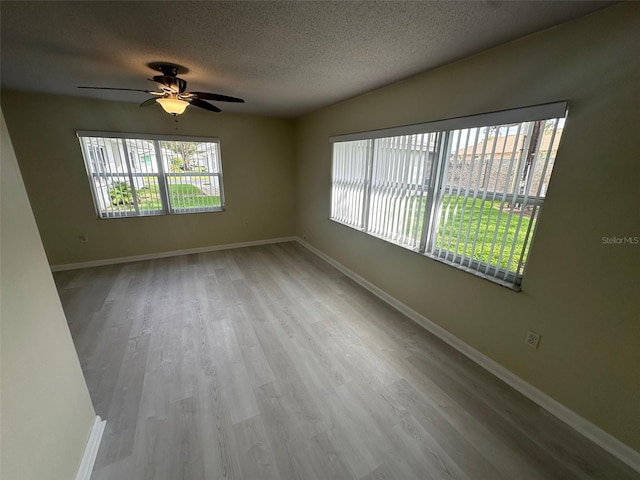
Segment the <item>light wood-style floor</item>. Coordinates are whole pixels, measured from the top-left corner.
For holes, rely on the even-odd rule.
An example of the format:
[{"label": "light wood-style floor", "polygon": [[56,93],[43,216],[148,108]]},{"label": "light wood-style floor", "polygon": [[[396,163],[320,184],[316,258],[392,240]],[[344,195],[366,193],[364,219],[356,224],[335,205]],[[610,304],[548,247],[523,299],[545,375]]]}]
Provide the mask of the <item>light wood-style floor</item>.
[{"label": "light wood-style floor", "polygon": [[108,420],[92,480],[335,479],[462,479],[466,480],[639,479],[636,473],[446,345],[295,243],[279,244],[56,273],[55,278],[97,414]]}]

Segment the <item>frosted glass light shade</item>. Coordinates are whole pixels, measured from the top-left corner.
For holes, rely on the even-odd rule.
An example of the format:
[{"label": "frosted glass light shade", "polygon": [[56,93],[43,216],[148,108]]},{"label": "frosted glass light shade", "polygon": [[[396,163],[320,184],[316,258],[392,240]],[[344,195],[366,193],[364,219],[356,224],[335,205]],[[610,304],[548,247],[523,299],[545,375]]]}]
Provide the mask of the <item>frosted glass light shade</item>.
[{"label": "frosted glass light shade", "polygon": [[189,104],[189,102],[173,98],[158,98],[157,101],[166,112],[173,115],[178,115],[183,113]]}]

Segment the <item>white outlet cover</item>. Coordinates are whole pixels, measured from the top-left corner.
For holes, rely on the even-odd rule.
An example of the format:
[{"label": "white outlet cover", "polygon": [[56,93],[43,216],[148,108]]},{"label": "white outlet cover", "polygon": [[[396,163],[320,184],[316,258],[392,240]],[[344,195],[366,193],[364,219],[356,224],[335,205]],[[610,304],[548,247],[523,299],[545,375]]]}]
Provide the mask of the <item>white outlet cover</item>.
[{"label": "white outlet cover", "polygon": [[535,349],[537,349],[540,341],[541,336],[539,333],[529,330],[525,338],[525,344]]}]

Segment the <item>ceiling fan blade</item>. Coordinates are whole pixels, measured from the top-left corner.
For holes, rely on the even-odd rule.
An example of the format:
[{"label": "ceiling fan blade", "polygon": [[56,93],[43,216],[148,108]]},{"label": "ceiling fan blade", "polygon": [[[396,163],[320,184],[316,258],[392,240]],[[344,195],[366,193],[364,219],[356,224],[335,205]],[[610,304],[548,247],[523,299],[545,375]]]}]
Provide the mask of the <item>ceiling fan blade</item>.
[{"label": "ceiling fan blade", "polygon": [[145,107],[153,105],[157,103],[157,99],[158,98],[154,97],[143,102],[138,106],[143,107]]},{"label": "ceiling fan blade", "polygon": [[222,112],[220,111],[222,110],[217,107],[216,106],[204,101],[197,98],[193,98],[190,103],[195,106],[211,111],[216,112]]},{"label": "ceiling fan blade", "polygon": [[134,91],[138,92],[151,93],[151,92],[147,90],[135,89],[126,88],[104,87],[95,87],[83,86],[79,86],[76,88],[85,89],[92,89],[107,90],[128,91]]},{"label": "ceiling fan blade", "polygon": [[227,96],[219,94],[203,92],[189,92],[198,96],[198,98],[206,100],[212,100],[228,102],[239,103],[244,103],[243,99],[235,97]]}]

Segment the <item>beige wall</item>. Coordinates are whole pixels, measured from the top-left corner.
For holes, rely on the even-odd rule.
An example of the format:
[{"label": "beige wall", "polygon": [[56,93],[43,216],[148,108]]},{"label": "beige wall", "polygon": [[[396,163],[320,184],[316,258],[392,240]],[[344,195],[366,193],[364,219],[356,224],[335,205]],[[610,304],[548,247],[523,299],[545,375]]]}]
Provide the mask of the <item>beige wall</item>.
[{"label": "beige wall", "polygon": [[1,267],[0,298],[1,416],[0,435],[2,440],[0,477],[4,480],[69,480],[75,478],[94,420],[95,415],[66,321],[41,242],[8,133],[2,116],[1,135],[1,206],[0,261]]},{"label": "beige wall", "polygon": [[[291,120],[246,115],[216,114],[193,108],[179,118],[178,131],[172,117],[161,113],[157,107],[139,108],[134,104],[5,91],[1,93],[3,108],[32,206],[50,263],[55,265],[280,237],[294,235],[294,185],[293,181],[294,127]],[[88,130],[220,137],[226,204],[226,212],[100,220],[96,217],[78,140],[75,135],[75,130]],[[89,243],[80,243],[79,234],[88,234]]]},{"label": "beige wall", "polygon": [[[640,3],[625,3],[547,31],[499,47],[303,117],[297,124],[297,233],[324,252],[635,449],[640,450],[640,246],[604,246],[602,236],[640,236],[640,143],[638,139],[640,123]],[[569,100],[570,112],[521,292],[517,293],[328,220],[330,196],[330,136],[556,101]],[[529,327],[543,335],[538,351],[523,345]]]}]

